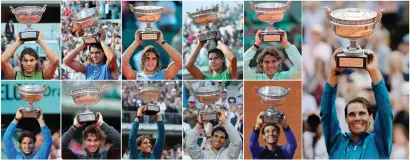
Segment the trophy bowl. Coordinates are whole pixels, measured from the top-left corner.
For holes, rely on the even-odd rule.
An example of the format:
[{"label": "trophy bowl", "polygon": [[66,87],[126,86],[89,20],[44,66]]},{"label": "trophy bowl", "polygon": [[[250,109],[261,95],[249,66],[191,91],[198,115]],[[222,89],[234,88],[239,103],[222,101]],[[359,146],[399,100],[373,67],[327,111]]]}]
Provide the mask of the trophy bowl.
[{"label": "trophy bowl", "polygon": [[144,113],[144,114],[149,115],[153,115],[158,113],[159,111],[160,113],[160,108],[156,103],[156,102],[160,96],[161,90],[161,88],[156,86],[142,86],[138,87],[138,94],[139,98],[143,100],[145,102],[149,102],[146,104],[147,108]]},{"label": "trophy bowl", "polygon": [[220,88],[215,86],[210,86],[212,87],[200,87],[195,90],[194,93],[197,99],[200,103],[206,104],[210,104],[214,103],[219,100],[220,94]]},{"label": "trophy bowl", "polygon": [[74,103],[77,105],[82,106],[87,108],[98,103],[100,99],[100,96],[103,94],[105,86],[102,89],[98,88],[90,88],[86,87],[88,88],[79,88],[70,90],[68,89],[69,94],[73,99]]},{"label": "trophy bowl", "polygon": [[199,34],[198,37],[199,41],[201,42],[203,41],[215,39],[217,35],[217,31],[212,31],[209,26],[217,20],[217,13],[219,10],[219,4],[217,4],[214,8],[210,9],[203,10],[193,13],[191,13],[187,12],[188,16],[197,24],[200,25],[204,25],[206,29],[204,32]]},{"label": "trophy bowl", "polygon": [[79,30],[83,30],[88,34],[85,36],[83,36],[83,40],[84,42],[89,44],[92,43],[98,43],[99,41],[98,26],[99,12],[97,7],[93,7],[95,8],[87,8],[83,9],[79,12],[74,15],[73,21],[74,25],[76,25],[81,29]]},{"label": "trophy bowl", "polygon": [[278,106],[282,105],[285,99],[291,88],[286,89],[281,87],[275,86],[264,86],[266,87],[262,87],[257,90],[258,91],[258,95],[260,98],[262,103],[269,106]]},{"label": "trophy bowl", "polygon": [[44,93],[46,93],[48,89],[48,86],[44,87],[40,85],[20,85],[22,86],[15,85],[15,87],[19,94],[22,100],[23,100],[29,103],[27,107],[26,107],[22,110],[22,114],[24,118],[38,118],[39,114],[40,116],[39,110],[41,109],[37,108],[34,108],[33,103],[36,102],[40,101],[43,97]]},{"label": "trophy bowl", "polygon": [[11,5],[10,7],[11,11],[15,16],[18,22],[27,25],[27,28],[22,32],[18,32],[19,36],[22,41],[34,41],[38,39],[39,33],[38,31],[34,31],[31,27],[31,25],[37,23],[41,20],[42,16],[46,9],[47,4],[42,7],[38,6],[23,6],[15,8],[14,9]]},{"label": "trophy bowl", "polygon": [[140,32],[139,39],[144,40],[157,40],[160,36],[160,32],[158,31],[153,30],[151,26],[151,23],[159,21],[161,18],[162,13],[166,10],[166,6],[139,6],[135,7],[131,4],[129,4],[130,8],[130,9],[133,13],[137,21],[143,22],[147,24],[147,27],[143,30],[145,31]]}]

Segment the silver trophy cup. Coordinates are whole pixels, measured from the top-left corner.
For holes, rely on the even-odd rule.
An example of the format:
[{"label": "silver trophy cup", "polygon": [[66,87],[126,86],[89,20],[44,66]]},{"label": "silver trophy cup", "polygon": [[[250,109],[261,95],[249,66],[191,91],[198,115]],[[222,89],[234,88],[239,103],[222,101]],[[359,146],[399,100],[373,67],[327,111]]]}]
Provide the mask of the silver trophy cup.
[{"label": "silver trophy cup", "polygon": [[197,24],[206,26],[205,27],[205,31],[199,34],[198,37],[199,41],[201,42],[209,40],[214,40],[217,36],[217,31],[212,31],[210,28],[210,24],[215,22],[217,18],[217,13],[219,9],[219,4],[217,4],[214,8],[210,9],[203,10],[193,13],[191,13],[187,12],[188,16],[193,19],[193,21]]},{"label": "silver trophy cup", "polygon": [[251,6],[252,10],[256,11],[257,18],[261,21],[268,23],[268,27],[261,33],[260,38],[263,42],[278,42],[282,41],[283,32],[274,28],[273,23],[277,22],[282,20],[284,16],[286,11],[290,7],[290,3],[289,1],[286,3],[264,3],[254,4],[251,2],[249,2]]},{"label": "silver trophy cup", "polygon": [[138,89],[138,95],[140,99],[144,101],[144,103],[146,103],[147,108],[144,112],[145,115],[154,115],[160,112],[160,108],[157,104],[156,106],[156,102],[160,96],[160,94],[161,88],[156,86],[140,86]]},{"label": "silver trophy cup", "polygon": [[99,36],[100,38],[100,34],[98,33],[99,29],[98,30],[99,11],[97,7],[93,7],[95,8],[85,8],[83,9],[79,12],[74,15],[74,19],[73,23],[81,28],[81,30],[84,30],[87,35],[84,35],[83,37],[83,41],[88,44],[97,43],[101,42],[100,41]]},{"label": "silver trophy cup", "polygon": [[21,41],[34,41],[38,39],[39,33],[38,31],[34,31],[31,27],[31,25],[37,23],[41,20],[42,16],[46,9],[47,4],[42,7],[36,6],[23,6],[15,8],[14,9],[11,5],[10,7],[11,11],[15,16],[18,22],[27,25],[27,27],[24,32],[20,32],[18,33]]},{"label": "silver trophy cup", "polygon": [[261,88],[255,87],[255,89],[259,97],[260,97],[261,103],[267,105],[269,108],[263,112],[265,113],[261,117],[264,123],[280,123],[283,118],[284,113],[282,111],[276,110],[275,106],[276,107],[282,105],[291,88],[286,89],[281,87],[275,86],[266,86]]},{"label": "silver trophy cup", "polygon": [[218,87],[213,86],[211,87],[201,87],[197,88],[194,92],[194,94],[199,102],[205,105],[205,111],[201,113],[201,120],[206,120],[206,121],[218,119],[218,113],[217,111],[212,105],[219,100],[220,96],[220,88]]},{"label": "silver trophy cup", "polygon": [[160,36],[160,32],[155,30],[151,27],[151,23],[158,22],[161,18],[162,13],[166,10],[166,6],[141,6],[135,7],[131,4],[129,4],[131,10],[135,16],[136,20],[147,24],[147,26],[144,30],[140,32],[139,37],[140,40],[158,40]]},{"label": "silver trophy cup", "polygon": [[366,9],[354,8],[350,8],[340,9],[332,11],[326,6],[324,8],[328,19],[331,23],[333,29],[336,35],[342,38],[350,39],[350,44],[347,48],[343,48],[343,52],[336,55],[336,63],[337,67],[346,68],[366,68],[369,61],[368,53],[370,53],[370,50],[362,49],[356,42],[358,38],[362,38],[369,37],[374,31],[375,25],[381,20],[382,16],[381,10],[377,13],[371,10]]},{"label": "silver trophy cup", "polygon": [[47,85],[46,87],[45,87],[38,85],[20,85],[22,86],[15,85],[15,87],[19,94],[22,100],[23,100],[29,103],[27,107],[26,107],[21,111],[22,113],[23,118],[38,118],[38,117],[40,114],[40,109],[33,106],[33,103],[36,102],[40,101],[43,97],[44,93],[46,93],[48,89]]},{"label": "silver trophy cup", "polygon": [[98,115],[92,112],[89,108],[94,105],[98,103],[99,103],[100,97],[101,96],[102,96],[105,89],[105,85],[101,88],[85,88],[67,89],[68,93],[72,97],[75,104],[83,107],[87,110],[79,114],[77,114],[77,122],[80,123],[85,123],[94,122],[98,120]]}]

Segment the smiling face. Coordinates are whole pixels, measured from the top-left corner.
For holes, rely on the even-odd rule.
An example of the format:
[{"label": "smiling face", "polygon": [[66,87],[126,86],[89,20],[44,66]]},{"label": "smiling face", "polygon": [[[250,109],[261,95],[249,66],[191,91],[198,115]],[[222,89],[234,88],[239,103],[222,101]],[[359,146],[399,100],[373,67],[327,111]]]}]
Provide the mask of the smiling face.
[{"label": "smiling face", "polygon": [[211,139],[211,143],[213,148],[218,149],[219,149],[224,145],[226,140],[226,136],[224,132],[219,130],[217,131],[215,131]]},{"label": "smiling face", "polygon": [[370,122],[374,121],[373,120],[373,118],[369,113],[365,106],[361,103],[357,103],[359,102],[355,103],[352,103],[347,106],[347,114],[346,119],[345,117],[349,129],[352,134],[358,135],[364,132],[369,128]]},{"label": "smiling face", "polygon": [[100,145],[100,141],[95,134],[89,133],[86,139],[85,140],[85,146],[88,152],[93,153],[95,153],[98,149]]},{"label": "smiling face", "polygon": [[29,137],[24,137],[21,142],[20,145],[22,152],[27,155],[32,153],[35,145],[34,144],[33,139]]},{"label": "smiling face", "polygon": [[89,51],[91,59],[94,64],[98,64],[99,65],[104,63],[103,60],[105,55],[104,54],[102,50],[98,48],[94,47],[90,47],[90,53]]},{"label": "smiling face", "polygon": [[148,153],[148,154],[152,152],[152,146],[150,140],[148,138],[144,138],[142,141],[141,145],[137,147],[138,150],[143,153]]},{"label": "smiling face", "polygon": [[263,128],[264,133],[263,134],[263,138],[265,142],[265,143],[273,145],[272,144],[278,143],[277,142],[278,140],[280,135],[279,131],[276,129],[277,128],[271,125],[269,125]]},{"label": "smiling face", "polygon": [[262,64],[264,73],[268,74],[266,75],[271,75],[275,74],[278,68],[280,63],[279,61],[276,57],[269,55],[265,55],[265,57],[263,59]]},{"label": "smiling face", "polygon": [[208,55],[209,60],[209,64],[212,70],[220,70],[218,69],[222,68],[224,62],[223,58],[218,56],[217,53],[213,53],[213,52]]},{"label": "smiling face", "polygon": [[155,53],[151,52],[148,52],[146,57],[145,58],[144,65],[144,69],[150,71],[155,71],[156,67],[157,67],[158,59],[158,58]]}]

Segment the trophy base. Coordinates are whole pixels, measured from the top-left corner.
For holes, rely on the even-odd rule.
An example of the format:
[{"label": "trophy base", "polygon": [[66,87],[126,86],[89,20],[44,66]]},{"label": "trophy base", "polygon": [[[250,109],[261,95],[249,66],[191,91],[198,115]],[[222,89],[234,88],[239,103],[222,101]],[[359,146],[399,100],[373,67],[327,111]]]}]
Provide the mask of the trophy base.
[{"label": "trophy base", "polygon": [[38,31],[25,31],[23,32],[19,32],[19,34],[20,40],[25,41],[34,41],[38,39],[39,33]]},{"label": "trophy base", "polygon": [[369,58],[367,53],[370,51],[366,50],[357,50],[355,51],[345,51],[336,55],[336,66],[340,68],[366,68],[369,61]]},{"label": "trophy base", "polygon": [[280,123],[283,117],[283,112],[275,110],[274,110],[269,109],[265,111],[264,115],[261,116],[261,118],[264,124],[265,123]]},{"label": "trophy base", "polygon": [[202,42],[209,40],[213,40],[215,39],[217,35],[217,31],[206,31],[206,32],[199,34],[198,37],[199,41]]},{"label": "trophy base", "polygon": [[93,33],[95,34],[86,35],[88,36],[83,36],[83,39],[84,43],[91,44],[95,43],[99,43],[100,42],[99,39],[99,34],[97,33]]},{"label": "trophy base", "polygon": [[218,118],[218,117],[217,113],[203,113],[205,114],[201,114],[201,119],[202,121],[206,121],[217,120]]},{"label": "trophy base", "polygon": [[33,118],[37,119],[40,115],[40,112],[36,109],[32,111],[28,111],[23,109],[22,112],[22,117],[25,118]]},{"label": "trophy base", "polygon": [[98,120],[98,115],[91,112],[89,113],[82,113],[77,115],[77,122],[80,123],[85,123],[94,122]]},{"label": "trophy base", "polygon": [[139,39],[142,40],[158,40],[160,36],[160,32],[156,31],[141,31],[139,35]]},{"label": "trophy base", "polygon": [[276,30],[274,31],[264,31],[260,34],[260,38],[262,42],[278,42],[282,41],[282,37],[283,33],[280,31],[276,31]]},{"label": "trophy base", "polygon": [[146,115],[154,115],[158,113],[159,111],[160,113],[160,107],[156,105],[152,104],[149,104],[148,103],[147,108],[144,113]]}]

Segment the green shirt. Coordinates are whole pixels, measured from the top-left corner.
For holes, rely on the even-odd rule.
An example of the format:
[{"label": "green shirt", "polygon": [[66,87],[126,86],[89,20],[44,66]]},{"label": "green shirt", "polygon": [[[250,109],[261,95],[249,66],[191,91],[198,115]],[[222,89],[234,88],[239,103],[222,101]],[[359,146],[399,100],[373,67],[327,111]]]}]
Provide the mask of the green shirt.
[{"label": "green shirt", "polygon": [[229,80],[231,79],[228,69],[224,70],[226,71],[221,72],[221,73],[216,75],[212,75],[207,73],[205,73],[205,80]]},{"label": "green shirt", "polygon": [[256,53],[252,48],[250,48],[245,52],[244,57],[244,65],[245,69],[244,74],[244,79],[247,80],[286,80],[293,76],[301,71],[302,61],[302,57],[298,50],[297,50],[296,46],[292,45],[285,49],[285,51],[293,64],[294,66],[287,71],[277,72],[274,75],[272,79],[269,79],[267,75],[264,73],[257,73],[248,66],[250,62],[254,57]]},{"label": "green shirt", "polygon": [[19,71],[20,72],[16,72],[15,80],[43,80],[43,73],[42,71],[38,72],[31,76],[25,76]]}]

